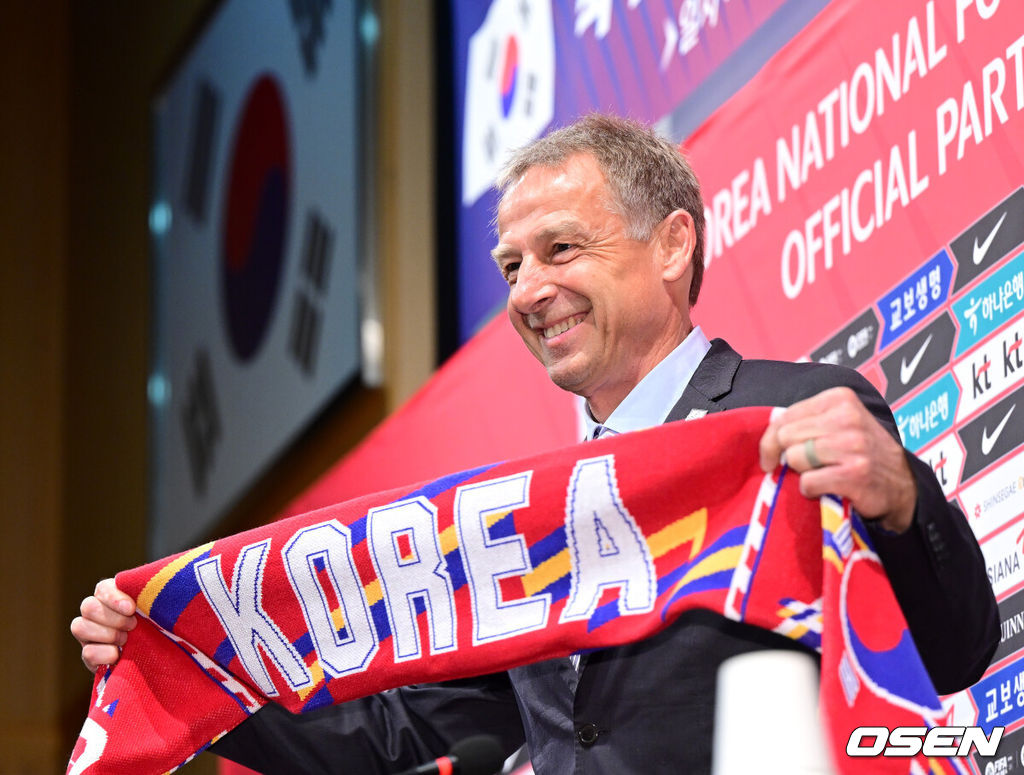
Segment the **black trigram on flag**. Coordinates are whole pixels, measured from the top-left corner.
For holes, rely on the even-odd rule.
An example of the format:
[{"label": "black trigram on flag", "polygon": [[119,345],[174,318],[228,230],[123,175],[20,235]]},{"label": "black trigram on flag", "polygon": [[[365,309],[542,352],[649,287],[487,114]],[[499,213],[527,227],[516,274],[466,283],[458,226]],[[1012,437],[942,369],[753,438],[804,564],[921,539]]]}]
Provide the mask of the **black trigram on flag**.
[{"label": "black trigram on flag", "polygon": [[210,175],[213,165],[213,151],[220,105],[220,97],[212,85],[204,79],[199,84],[196,91],[192,113],[192,123],[184,192],[185,208],[198,223],[205,222],[210,183]]},{"label": "black trigram on flag", "polygon": [[312,77],[316,75],[317,67],[317,50],[324,40],[325,35],[324,26],[324,18],[332,4],[331,0],[290,0],[289,4],[295,26],[299,36],[300,48],[307,76]]},{"label": "black trigram on flag", "polygon": [[315,369],[316,359],[322,326],[322,305],[326,293],[333,233],[324,220],[314,211],[310,211],[306,220],[306,229],[302,259],[300,285],[294,306],[290,340],[290,352],[307,376],[312,376]]},{"label": "black trigram on flag", "polygon": [[213,465],[213,452],[222,434],[209,357],[205,349],[200,349],[195,353],[193,374],[189,381],[181,417],[195,494],[201,495],[205,493],[209,475]]}]

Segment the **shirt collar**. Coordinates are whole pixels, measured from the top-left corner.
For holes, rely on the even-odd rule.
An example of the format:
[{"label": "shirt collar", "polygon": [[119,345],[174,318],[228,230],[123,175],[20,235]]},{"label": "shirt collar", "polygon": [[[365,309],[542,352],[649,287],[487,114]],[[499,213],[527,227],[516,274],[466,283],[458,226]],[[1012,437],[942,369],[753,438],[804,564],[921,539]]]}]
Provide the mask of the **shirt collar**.
[{"label": "shirt collar", "polygon": [[587,439],[593,438],[595,429],[601,425],[615,433],[624,433],[660,425],[681,397],[689,381],[711,345],[698,325],[680,344],[651,370],[630,392],[603,424],[596,423],[588,408],[584,413]]}]

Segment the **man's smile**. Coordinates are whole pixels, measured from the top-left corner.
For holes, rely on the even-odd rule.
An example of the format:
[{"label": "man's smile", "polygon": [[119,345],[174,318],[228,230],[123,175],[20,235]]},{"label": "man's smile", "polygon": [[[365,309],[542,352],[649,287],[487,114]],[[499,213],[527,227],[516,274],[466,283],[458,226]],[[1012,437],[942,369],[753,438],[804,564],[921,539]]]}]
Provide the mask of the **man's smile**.
[{"label": "man's smile", "polygon": [[587,313],[582,313],[562,320],[540,330],[544,339],[548,340],[557,336],[582,323],[585,318]]}]

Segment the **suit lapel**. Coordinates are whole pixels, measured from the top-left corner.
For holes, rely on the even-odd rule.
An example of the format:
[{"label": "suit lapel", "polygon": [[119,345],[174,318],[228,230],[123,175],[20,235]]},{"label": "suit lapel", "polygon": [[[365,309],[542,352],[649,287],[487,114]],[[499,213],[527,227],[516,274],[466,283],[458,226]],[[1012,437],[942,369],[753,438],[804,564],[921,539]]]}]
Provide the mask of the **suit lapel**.
[{"label": "suit lapel", "polygon": [[679,400],[669,413],[665,422],[687,419],[721,411],[726,409],[719,401],[731,391],[734,378],[742,358],[724,340],[714,339],[711,343],[711,347],[699,365]]}]

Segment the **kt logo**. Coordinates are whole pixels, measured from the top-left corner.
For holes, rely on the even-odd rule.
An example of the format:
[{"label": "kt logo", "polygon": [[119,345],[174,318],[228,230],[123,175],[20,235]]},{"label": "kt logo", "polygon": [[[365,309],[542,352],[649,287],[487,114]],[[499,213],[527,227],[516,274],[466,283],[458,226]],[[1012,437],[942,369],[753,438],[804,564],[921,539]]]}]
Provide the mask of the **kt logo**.
[{"label": "kt logo", "polygon": [[989,372],[991,366],[991,362],[987,354],[983,358],[981,364],[972,363],[972,398],[976,398],[992,388],[992,384]]},{"label": "kt logo", "polygon": [[1020,352],[1021,345],[1023,344],[1020,333],[1016,331],[1012,343],[1002,342],[1003,362],[1003,371],[1004,377],[1008,377],[1024,365]]}]

